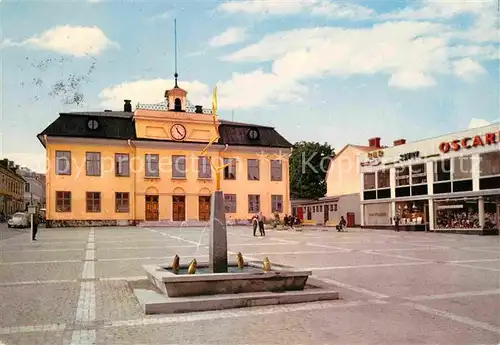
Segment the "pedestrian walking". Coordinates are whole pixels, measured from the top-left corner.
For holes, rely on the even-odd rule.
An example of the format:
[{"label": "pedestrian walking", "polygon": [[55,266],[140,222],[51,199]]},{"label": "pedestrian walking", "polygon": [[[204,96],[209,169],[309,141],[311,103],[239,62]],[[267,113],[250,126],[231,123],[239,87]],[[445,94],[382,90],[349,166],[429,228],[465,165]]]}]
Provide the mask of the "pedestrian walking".
[{"label": "pedestrian walking", "polygon": [[253,235],[254,237],[256,236],[256,232],[258,225],[258,216],[256,215],[255,214],[252,218]]},{"label": "pedestrian walking", "polygon": [[38,214],[34,213],[36,214],[33,214],[33,221],[32,228],[33,226],[32,239],[34,241],[36,241],[36,235],[38,231],[38,222],[39,224]]},{"label": "pedestrian walking", "polygon": [[396,232],[399,232],[400,231],[399,227],[400,219],[399,215],[396,215],[394,218],[394,227]]},{"label": "pedestrian walking", "polygon": [[264,216],[263,218],[262,212],[259,212],[258,217],[259,230],[261,235],[265,237],[264,220]]}]

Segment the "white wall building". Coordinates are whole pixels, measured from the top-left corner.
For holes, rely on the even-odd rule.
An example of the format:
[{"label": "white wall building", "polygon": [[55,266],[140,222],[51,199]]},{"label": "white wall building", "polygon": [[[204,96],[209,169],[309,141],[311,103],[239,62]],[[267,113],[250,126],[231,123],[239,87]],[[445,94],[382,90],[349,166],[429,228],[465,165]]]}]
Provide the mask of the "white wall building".
[{"label": "white wall building", "polygon": [[[361,224],[360,205],[360,186],[359,182],[360,164],[360,155],[365,152],[372,150],[373,147],[348,144],[341,150],[330,160],[325,178],[327,188],[327,192],[325,196],[316,200],[296,200],[292,201],[292,206],[293,214],[303,220],[312,222],[318,225],[338,225],[342,215],[349,226],[358,226]],[[376,141],[370,140],[368,145],[374,145]]]},{"label": "white wall building", "polygon": [[386,148],[378,146],[375,150],[363,154],[360,164],[361,202],[361,226],[369,228],[388,228],[393,226],[393,219],[396,214],[401,218],[400,226],[407,229],[446,232],[485,233],[498,233],[500,208],[500,124],[494,124],[406,144],[404,140],[395,142],[395,146]]},{"label": "white wall building", "polygon": [[24,199],[25,205],[33,205],[37,206],[41,208],[45,206],[45,182],[44,175],[32,171],[26,168],[21,168],[16,172],[21,176],[22,176],[26,182],[24,192]]}]

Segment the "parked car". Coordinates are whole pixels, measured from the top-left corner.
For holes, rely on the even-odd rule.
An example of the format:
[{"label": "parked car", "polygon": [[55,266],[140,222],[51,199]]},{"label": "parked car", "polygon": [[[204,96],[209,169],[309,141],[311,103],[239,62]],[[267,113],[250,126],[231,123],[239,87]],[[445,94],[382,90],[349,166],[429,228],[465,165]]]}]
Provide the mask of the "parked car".
[{"label": "parked car", "polygon": [[30,219],[28,214],[22,212],[18,212],[18,213],[13,214],[11,218],[8,221],[8,228],[26,228],[30,227]]}]

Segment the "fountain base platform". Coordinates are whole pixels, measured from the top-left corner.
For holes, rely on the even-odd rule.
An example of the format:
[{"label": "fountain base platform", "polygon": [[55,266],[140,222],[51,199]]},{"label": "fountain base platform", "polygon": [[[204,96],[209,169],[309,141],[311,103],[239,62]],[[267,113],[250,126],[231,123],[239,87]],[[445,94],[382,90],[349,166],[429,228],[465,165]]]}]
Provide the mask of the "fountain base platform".
[{"label": "fountain base platform", "polygon": [[145,314],[165,314],[228,309],[246,307],[311,302],[339,299],[339,295],[332,286],[318,280],[309,278],[311,272],[275,264],[270,272],[262,272],[262,262],[247,262],[242,270],[237,269],[236,263],[229,263],[229,273],[205,273],[208,269],[208,264],[203,263],[198,265],[196,274],[181,274],[187,270],[182,264],[178,274],[173,273],[169,265],[143,265],[149,280],[129,282]]}]

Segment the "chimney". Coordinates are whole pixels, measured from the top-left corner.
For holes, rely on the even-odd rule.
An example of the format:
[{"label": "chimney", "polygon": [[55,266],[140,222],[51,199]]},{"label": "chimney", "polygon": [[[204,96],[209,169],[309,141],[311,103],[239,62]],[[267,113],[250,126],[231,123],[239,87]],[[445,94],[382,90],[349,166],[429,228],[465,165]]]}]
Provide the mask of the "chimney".
[{"label": "chimney", "polygon": [[124,100],[124,112],[132,112],[132,109],[131,100]]},{"label": "chimney", "polygon": [[195,113],[199,113],[201,114],[203,113],[203,109],[201,105],[196,105],[195,108]]},{"label": "chimney", "polygon": [[394,146],[398,146],[406,144],[406,139],[398,139],[393,142]]},{"label": "chimney", "polygon": [[380,142],[381,138],[380,137],[377,137],[369,139],[369,147],[374,148],[381,148]]}]

